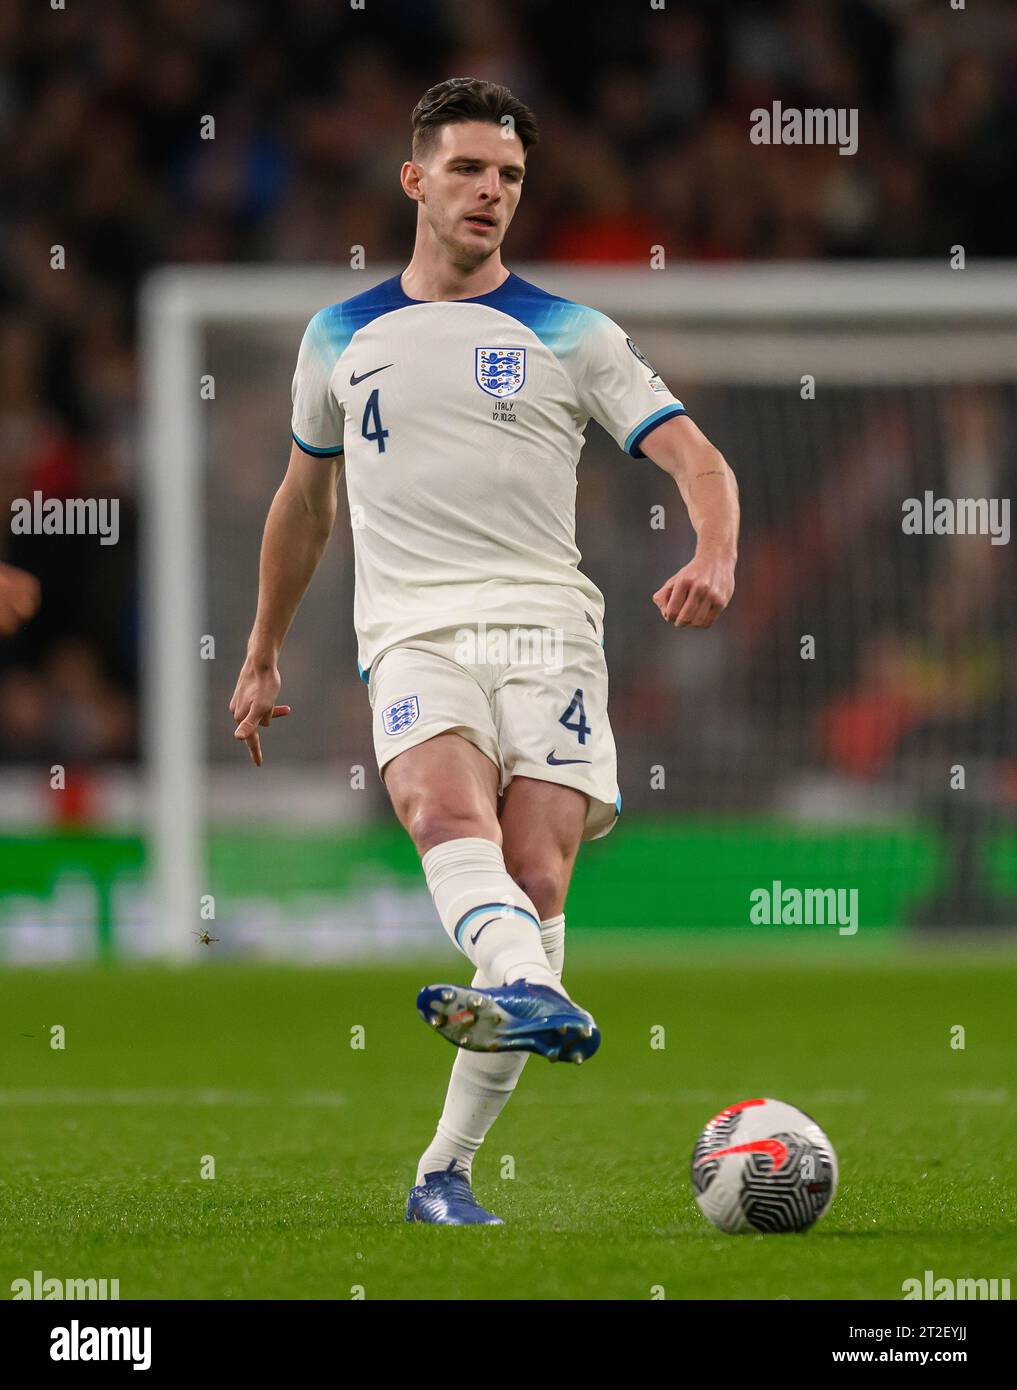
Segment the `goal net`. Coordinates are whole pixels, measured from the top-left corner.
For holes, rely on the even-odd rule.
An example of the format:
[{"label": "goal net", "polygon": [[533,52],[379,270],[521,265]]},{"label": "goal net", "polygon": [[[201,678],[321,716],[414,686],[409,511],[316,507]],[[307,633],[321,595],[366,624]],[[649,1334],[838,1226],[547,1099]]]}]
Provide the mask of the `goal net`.
[{"label": "goal net", "polygon": [[[606,643],[624,815],[612,836],[583,850],[569,909],[570,927],[749,927],[752,894],[790,889],[857,890],[859,930],[1011,928],[1017,920],[1016,582],[1009,518],[1017,429],[1017,286],[1007,270],[874,266],[703,269],[663,272],[520,267],[524,278],[602,310],[622,324],[737,472],[743,516],[737,595],[713,631],[668,630],[649,596],[692,555],[694,538],[674,483],[648,461],[626,458],[592,421],[579,469],[578,537],[584,568],[607,596]],[[393,821],[373,760],[367,689],[358,678],[352,618],[352,542],[342,482],[336,530],[283,650],[283,698],[294,713],[264,733],[265,765],[256,771],[234,738],[228,707],[255,608],[260,530],[289,453],[289,388],[302,329],[316,309],[363,290],[364,273],[268,268],[158,271],[144,292],[146,753],[159,951],[182,954],[205,927],[230,950],[308,960],[433,947],[441,940],[412,848]]]}]

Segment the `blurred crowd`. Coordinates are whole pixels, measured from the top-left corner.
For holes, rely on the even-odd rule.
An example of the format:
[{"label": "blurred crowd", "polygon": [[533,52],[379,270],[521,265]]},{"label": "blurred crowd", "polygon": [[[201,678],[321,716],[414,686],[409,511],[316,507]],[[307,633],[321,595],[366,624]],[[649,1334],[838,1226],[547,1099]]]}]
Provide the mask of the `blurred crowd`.
[{"label": "blurred crowd", "polygon": [[[653,9],[646,0],[587,0],[580,6],[537,0],[370,0],[358,11],[337,0],[117,0],[65,6],[6,0],[0,23],[0,502],[33,495],[121,497],[121,542],[105,549],[93,538],[3,536],[0,557],[40,576],[43,612],[0,651],[0,758],[131,758],[137,752],[138,590],[135,503],[138,487],[137,287],[147,270],[166,262],[347,262],[353,246],[363,246],[369,266],[407,255],[414,220],[396,178],[407,152],[410,112],[425,87],[449,75],[480,75],[504,82],[534,109],[542,129],[507,259],[647,263],[652,246],[662,246],[669,260],[930,256],[942,262],[958,242],[970,258],[1011,255],[1017,226],[1017,4],[985,0],[954,11],[945,0],[705,0]],[[829,147],[762,147],[749,143],[750,111],[778,99],[786,106],[858,107],[859,151],[850,158]]]}]

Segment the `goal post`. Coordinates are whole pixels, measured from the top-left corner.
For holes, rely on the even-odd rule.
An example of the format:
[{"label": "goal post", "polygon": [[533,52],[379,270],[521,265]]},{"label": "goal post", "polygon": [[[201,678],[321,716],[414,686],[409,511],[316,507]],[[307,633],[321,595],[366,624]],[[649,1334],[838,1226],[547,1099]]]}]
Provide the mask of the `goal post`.
[{"label": "goal post", "polygon": [[[223,426],[212,424],[219,411],[243,412],[212,379],[208,336],[220,329],[234,335],[219,354],[242,353],[251,375],[236,385],[250,403],[269,387],[279,403],[278,433],[262,447],[276,452],[280,479],[288,445],[287,391],[303,326],[320,307],[343,300],[398,271],[393,265],[365,272],[274,266],[253,267],[166,267],[147,277],[140,299],[143,470],[142,517],[143,748],[156,931],[167,958],[183,958],[199,926],[211,791],[209,774],[210,662],[202,657],[203,638],[223,639],[209,619],[209,572],[233,558],[218,546],[221,527],[232,522],[228,505],[209,516],[207,485],[216,468],[238,466],[238,459],[217,457]],[[626,327],[682,399],[689,383],[722,386],[735,414],[740,391],[768,386],[796,396],[805,373],[844,388],[948,387],[958,381],[1017,383],[1017,278],[1005,262],[952,271],[945,266],[874,262],[848,265],[700,266],[658,272],[628,268],[579,269],[557,264],[519,266],[517,273],[550,291],[601,310]],[[785,412],[780,425],[806,465],[809,451],[822,443],[804,434],[812,427]],[[745,423],[744,440],[758,437],[767,417],[760,413]],[[244,621],[253,617],[256,574],[244,574],[250,600]],[[349,594],[335,623],[352,627]],[[271,499],[269,491],[259,499],[262,520]]]}]

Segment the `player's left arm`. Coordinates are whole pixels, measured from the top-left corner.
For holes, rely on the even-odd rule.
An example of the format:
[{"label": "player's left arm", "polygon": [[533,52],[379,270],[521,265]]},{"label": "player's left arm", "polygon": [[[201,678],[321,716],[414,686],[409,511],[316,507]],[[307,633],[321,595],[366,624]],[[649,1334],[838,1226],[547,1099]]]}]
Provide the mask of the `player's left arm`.
[{"label": "player's left arm", "polygon": [[674,480],[686,506],[697,537],[696,555],[652,596],[665,621],[678,627],[709,628],[728,604],[734,592],[739,522],[738,486],[733,472],[722,455],[685,414],[666,419],[641,441],[641,451]]}]

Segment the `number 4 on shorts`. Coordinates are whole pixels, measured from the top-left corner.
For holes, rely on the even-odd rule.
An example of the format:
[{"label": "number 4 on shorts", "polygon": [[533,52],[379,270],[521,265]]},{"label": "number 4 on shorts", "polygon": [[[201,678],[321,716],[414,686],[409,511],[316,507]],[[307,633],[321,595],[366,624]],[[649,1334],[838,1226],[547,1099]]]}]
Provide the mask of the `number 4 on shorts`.
[{"label": "number 4 on shorts", "polygon": [[[592,731],[592,727],[586,721],[582,689],[576,689],[569,705],[558,721],[567,729],[576,734],[581,745],[585,745],[587,737]],[[575,714],[579,714],[577,722],[569,722]]]}]

